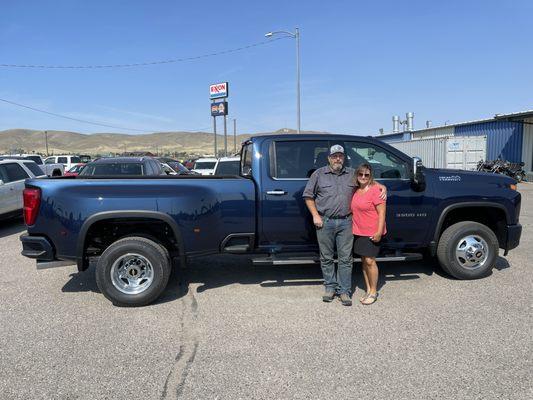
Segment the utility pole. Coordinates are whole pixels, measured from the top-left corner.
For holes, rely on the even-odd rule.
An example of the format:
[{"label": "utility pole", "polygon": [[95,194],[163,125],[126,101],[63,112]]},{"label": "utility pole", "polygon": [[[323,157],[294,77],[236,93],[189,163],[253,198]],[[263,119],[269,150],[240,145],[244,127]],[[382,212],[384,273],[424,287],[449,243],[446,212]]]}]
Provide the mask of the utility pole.
[{"label": "utility pole", "polygon": [[234,117],[233,122],[234,139],[234,152],[232,153],[236,154],[237,151],[236,150],[237,147],[236,142],[236,120]]},{"label": "utility pole", "polygon": [[50,155],[49,154],[48,143],[48,137],[46,129],[44,132],[45,138],[46,152],[46,156]]}]

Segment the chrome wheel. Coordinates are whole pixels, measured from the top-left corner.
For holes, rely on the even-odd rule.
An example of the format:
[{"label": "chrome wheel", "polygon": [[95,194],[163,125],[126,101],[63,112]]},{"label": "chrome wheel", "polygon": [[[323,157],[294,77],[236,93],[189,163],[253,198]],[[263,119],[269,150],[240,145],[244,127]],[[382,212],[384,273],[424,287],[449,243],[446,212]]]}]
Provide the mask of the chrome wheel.
[{"label": "chrome wheel", "polygon": [[489,254],[489,248],[487,243],[480,235],[469,235],[459,240],[455,253],[457,260],[462,267],[469,269],[477,269],[483,267],[487,261]]},{"label": "chrome wheel", "polygon": [[153,282],[154,278],[154,270],[150,261],[145,257],[139,254],[133,253],[128,253],[117,259],[112,265],[110,273],[113,286],[121,292],[127,294],[131,295],[140,293],[148,289]]}]

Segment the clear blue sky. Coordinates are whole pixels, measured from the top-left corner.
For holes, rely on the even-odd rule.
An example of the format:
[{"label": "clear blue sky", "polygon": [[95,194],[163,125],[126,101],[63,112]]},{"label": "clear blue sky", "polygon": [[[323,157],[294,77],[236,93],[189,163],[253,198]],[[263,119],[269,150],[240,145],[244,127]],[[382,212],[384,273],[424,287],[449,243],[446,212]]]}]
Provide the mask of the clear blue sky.
[{"label": "clear blue sky", "polygon": [[[23,1],[3,0],[0,16],[0,64],[60,64],[67,65],[131,63],[200,55],[260,42],[267,31],[301,29],[302,87],[302,129],[344,133],[375,134],[381,126],[390,132],[392,115],[415,111],[415,127],[421,128],[427,118],[438,124],[490,117],[494,114],[533,108],[533,59],[532,28],[533,2],[529,1],[285,1],[227,1],[217,2],[104,0]],[[65,115],[139,129],[163,131],[178,130],[210,130],[212,122],[209,113],[208,84],[220,81],[230,81],[230,118],[237,118],[240,132],[260,132],[295,126],[295,42],[287,39],[235,53],[193,61],[146,67],[94,70],[69,70],[0,68],[0,98]],[[69,130],[87,133],[108,131],[129,132],[96,127],[40,114],[0,102],[0,129],[19,128]]]}]

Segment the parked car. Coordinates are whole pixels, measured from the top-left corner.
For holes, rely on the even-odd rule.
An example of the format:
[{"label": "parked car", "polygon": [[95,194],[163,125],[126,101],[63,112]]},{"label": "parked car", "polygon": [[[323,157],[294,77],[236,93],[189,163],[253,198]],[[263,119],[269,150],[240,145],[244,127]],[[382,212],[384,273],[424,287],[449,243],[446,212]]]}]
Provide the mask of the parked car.
[{"label": "parked car", "polygon": [[44,173],[34,161],[26,160],[2,159],[0,162],[0,219],[5,219],[17,216],[22,216],[23,200],[24,181],[29,178],[34,178],[45,177]]},{"label": "parked car", "polygon": [[78,176],[79,174],[85,166],[87,164],[83,163],[81,163],[75,165],[67,171],[66,171],[64,175],[67,176]]},{"label": "parked car", "polygon": [[123,176],[167,175],[163,171],[160,162],[153,158],[149,157],[114,157],[106,158],[104,157],[85,165],[85,166],[78,176],[82,177],[93,176],[114,176],[118,177]]},{"label": "parked car", "polygon": [[39,166],[43,173],[49,176],[60,176],[64,175],[65,168],[63,164],[49,163],[45,164],[44,159],[40,155],[36,154],[18,154],[16,155],[5,155],[1,156],[2,158],[21,159],[31,160],[35,162]]},{"label": "parked car", "polygon": [[[443,270],[457,279],[475,279],[489,275],[502,248],[504,256],[519,245],[522,227],[519,222],[521,195],[516,189],[516,181],[509,177],[481,172],[425,168],[420,159],[412,158],[376,138],[326,134],[285,134],[256,136],[242,145],[240,176],[197,176],[121,179],[27,180],[25,192],[27,235],[22,236],[23,255],[36,259],[40,268],[57,266],[57,259],[77,264],[80,272],[88,269],[90,260],[97,260],[96,281],[101,292],[116,305],[135,306],[150,304],[162,293],[169,279],[173,259],[178,258],[182,267],[193,257],[224,253],[247,255],[256,266],[319,263],[316,230],[301,193],[313,171],[327,164],[327,152],[332,144],[341,144],[345,150],[347,167],[372,161],[376,180],[387,187],[387,234],[383,238],[378,262],[420,260],[423,254],[436,256]],[[349,185],[343,189],[351,194],[353,186]]]},{"label": "parked car", "polygon": [[155,158],[162,163],[167,165],[176,172],[177,175],[184,175],[191,174],[191,171],[188,169],[181,163],[177,160],[171,158],[165,157],[157,157],[159,158]]},{"label": "parked car", "polygon": [[202,175],[213,175],[214,173],[215,167],[218,160],[215,158],[201,158],[195,161],[192,171],[196,172]]},{"label": "parked car", "polygon": [[58,156],[51,156],[46,158],[45,160],[45,164],[63,164],[65,170],[69,170],[73,166],[76,164],[82,163],[82,162],[79,156],[73,155],[62,155]]},{"label": "parked car", "polygon": [[214,175],[218,176],[225,175],[240,175],[240,157],[221,157],[216,163]]}]

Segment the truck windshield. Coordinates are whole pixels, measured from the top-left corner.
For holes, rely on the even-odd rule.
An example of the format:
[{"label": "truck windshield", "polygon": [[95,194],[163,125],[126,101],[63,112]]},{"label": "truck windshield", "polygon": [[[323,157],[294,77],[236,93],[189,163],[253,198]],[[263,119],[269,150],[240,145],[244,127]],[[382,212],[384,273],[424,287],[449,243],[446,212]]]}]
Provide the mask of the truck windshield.
[{"label": "truck windshield", "polygon": [[95,176],[93,175],[102,176],[130,175],[143,175],[142,170],[142,165],[139,163],[95,163],[93,164],[89,164],[85,166],[79,175],[82,176]]},{"label": "truck windshield", "polygon": [[199,162],[195,163],[194,169],[214,169],[216,162],[212,161],[214,162]]}]

